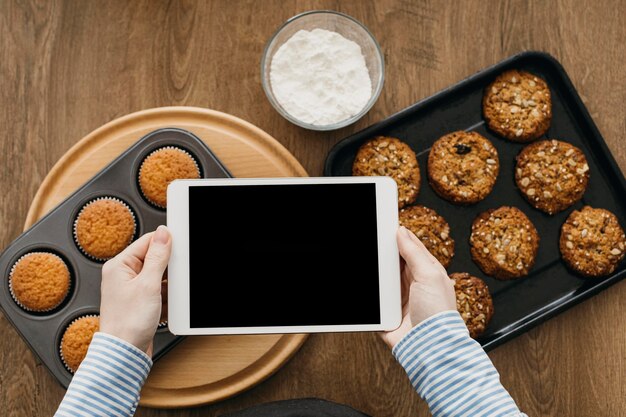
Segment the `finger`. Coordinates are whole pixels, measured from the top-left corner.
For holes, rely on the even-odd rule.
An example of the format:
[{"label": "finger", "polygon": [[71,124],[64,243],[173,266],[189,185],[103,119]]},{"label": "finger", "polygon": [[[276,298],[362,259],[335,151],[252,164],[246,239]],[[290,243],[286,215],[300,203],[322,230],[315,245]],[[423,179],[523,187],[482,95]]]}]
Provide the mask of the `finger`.
[{"label": "finger", "polygon": [[133,258],[143,262],[147,252],[149,244],[154,232],[150,232],[143,235],[132,243],[116,256],[114,259],[122,261]]},{"label": "finger", "polygon": [[152,283],[160,288],[164,272],[168,265],[169,258],[171,253],[171,249],[172,239],[166,226],[159,226],[150,240],[148,248],[144,260],[143,268],[140,275]]},{"label": "finger", "polygon": [[422,256],[422,258],[417,266],[410,266],[410,270],[417,276],[413,278],[418,279],[425,274],[429,276],[436,276],[431,273],[435,270],[447,278],[447,273],[444,267],[434,255],[432,255],[421,241],[413,232],[405,228],[408,236],[411,243],[417,247]]},{"label": "finger", "polygon": [[403,307],[408,300],[409,291],[410,283],[412,282],[412,278],[405,261],[400,256],[401,288],[401,300]]},{"label": "finger", "polygon": [[409,236],[414,243],[419,246],[424,248],[423,249],[427,252],[428,257],[430,258],[431,262],[436,263],[438,264],[439,262],[433,254],[427,249],[423,243],[411,230],[407,229],[408,233],[409,231]]},{"label": "finger", "polygon": [[[151,233],[150,233],[141,237],[130,245],[117,255],[106,262],[103,266],[102,273],[103,279],[115,275],[119,277],[123,275],[132,280],[141,271],[143,264],[143,260],[150,239]],[[113,275],[112,271],[116,271]]]},{"label": "finger", "polygon": [[408,304],[410,292],[410,282],[407,282],[409,281],[403,279],[403,282],[401,286],[401,306],[404,308]]},{"label": "finger", "polygon": [[432,261],[427,250],[423,244],[415,237],[413,233],[406,228],[402,226],[398,229],[397,236],[397,241],[400,254],[410,269],[416,274],[425,265],[431,264]]}]

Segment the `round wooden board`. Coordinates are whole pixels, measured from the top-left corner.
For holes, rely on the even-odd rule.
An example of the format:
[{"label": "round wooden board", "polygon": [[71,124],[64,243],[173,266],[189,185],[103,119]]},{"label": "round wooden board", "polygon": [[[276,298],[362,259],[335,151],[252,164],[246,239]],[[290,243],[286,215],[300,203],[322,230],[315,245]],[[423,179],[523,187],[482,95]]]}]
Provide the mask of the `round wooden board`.
[{"label": "round wooden board", "polygon": [[[137,112],[112,121],[94,131],[75,144],[54,166],[41,185],[30,207],[25,224],[25,230],[62,201],[125,150],[147,133],[162,127],[179,127],[192,132],[204,141],[227,167],[235,177],[264,177],[307,176],[306,171],[288,151],[268,134],[251,124],[233,116],[205,109],[189,107],[166,107]],[[277,371],[303,344],[307,336],[303,334],[277,335],[188,337],[155,364],[143,389],[140,404],[148,407],[171,408],[195,406],[219,401],[239,393],[257,384]]]}]

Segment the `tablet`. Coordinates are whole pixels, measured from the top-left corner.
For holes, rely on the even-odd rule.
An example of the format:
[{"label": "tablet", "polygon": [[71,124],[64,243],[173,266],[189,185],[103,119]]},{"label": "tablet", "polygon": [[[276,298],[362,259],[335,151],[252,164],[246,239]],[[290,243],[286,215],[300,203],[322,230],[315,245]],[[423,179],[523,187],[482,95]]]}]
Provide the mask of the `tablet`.
[{"label": "tablet", "polygon": [[395,182],[387,177],[334,177],[324,178],[225,179],[178,180],[169,185],[167,193],[167,223],[172,235],[173,243],[168,272],[168,324],[171,332],[178,335],[193,335],[370,331],[390,330],[399,327],[401,319],[400,273],[396,234],[398,227],[397,190]]}]

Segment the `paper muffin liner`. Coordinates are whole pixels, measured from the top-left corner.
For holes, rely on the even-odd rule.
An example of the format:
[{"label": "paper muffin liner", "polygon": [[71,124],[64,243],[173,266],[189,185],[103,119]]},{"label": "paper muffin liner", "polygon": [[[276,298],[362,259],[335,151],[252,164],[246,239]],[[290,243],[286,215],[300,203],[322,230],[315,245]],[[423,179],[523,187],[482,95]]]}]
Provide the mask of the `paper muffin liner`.
[{"label": "paper muffin liner", "polygon": [[81,315],[77,317],[73,320],[65,327],[64,332],[59,343],[59,354],[61,361],[66,369],[72,374],[76,373],[74,372],[66,362],[63,353],[62,349],[63,339],[65,336],[65,334],[71,325],[78,321],[78,320],[89,317],[99,318],[99,315],[95,314],[84,314],[86,315]]},{"label": "paper muffin liner", "polygon": [[190,157],[194,164],[197,170],[199,176],[201,179],[202,174],[196,157],[181,147],[169,145],[160,147],[154,150],[144,157],[139,169],[137,176],[138,187],[143,198],[152,205],[161,209],[166,209],[166,207],[159,204],[155,202],[145,195],[141,186],[140,179],[142,170],[145,162],[149,157],[158,152],[165,149],[170,149],[179,151],[185,154]]},{"label": "paper muffin liner", "polygon": [[[12,298],[17,305],[24,310],[28,312],[43,313],[51,311],[57,308],[64,302],[71,291],[72,287],[71,271],[65,260],[56,254],[51,252],[45,251],[34,251],[26,253],[16,260],[13,264],[10,270],[8,280],[9,291]],[[70,276],[68,289],[65,295],[61,301],[53,307],[46,309],[42,309],[38,310],[27,307],[20,302],[17,297],[14,293],[12,283],[12,279],[15,268],[19,262],[28,256],[34,254],[44,254],[53,256],[61,260],[68,270]]]},{"label": "paper muffin liner", "polygon": [[[77,226],[78,220],[85,209],[90,205],[98,201],[105,200],[110,200],[118,202],[122,204],[130,213],[132,217],[134,226],[133,237],[137,234],[137,222],[136,217],[134,212],[127,203],[120,199],[112,196],[101,196],[88,201],[89,202],[85,203],[79,212],[76,216],[73,225],[73,237],[74,241],[78,248],[84,255],[93,260],[100,262],[105,262],[112,258],[100,258],[92,255],[81,246],[77,234]],[[132,243],[132,239],[130,243],[128,244]]]}]

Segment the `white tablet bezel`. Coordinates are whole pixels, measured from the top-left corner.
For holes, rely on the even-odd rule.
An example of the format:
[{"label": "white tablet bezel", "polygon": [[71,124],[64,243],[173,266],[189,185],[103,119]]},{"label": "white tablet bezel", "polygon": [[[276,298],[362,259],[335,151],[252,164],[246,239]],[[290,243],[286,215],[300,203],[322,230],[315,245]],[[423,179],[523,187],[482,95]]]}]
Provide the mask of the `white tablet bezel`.
[{"label": "white tablet bezel", "polygon": [[[390,177],[300,177],[302,178],[223,179],[176,180],[169,185],[167,192],[167,224],[173,239],[172,254],[169,262],[168,283],[168,325],[171,332],[177,335],[202,335],[335,332],[370,331],[387,331],[397,328],[401,321],[401,298],[399,258],[396,237],[398,226],[397,191],[396,183]],[[380,324],[294,326],[190,328],[189,268],[189,186],[214,186],[306,184],[353,184],[355,183],[370,183],[376,185],[376,200],[379,270]]]}]

